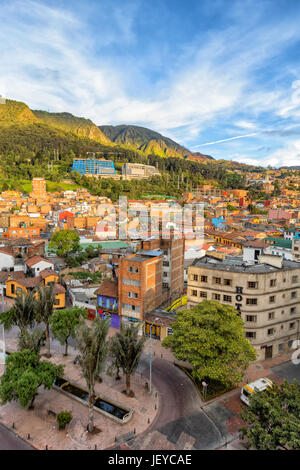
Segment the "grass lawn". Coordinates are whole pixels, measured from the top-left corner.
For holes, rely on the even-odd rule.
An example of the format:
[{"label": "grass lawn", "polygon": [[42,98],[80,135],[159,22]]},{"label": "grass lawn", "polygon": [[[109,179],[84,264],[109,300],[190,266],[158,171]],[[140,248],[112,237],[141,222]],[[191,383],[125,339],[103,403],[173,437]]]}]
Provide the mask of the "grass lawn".
[{"label": "grass lawn", "polygon": [[[75,184],[63,183],[58,183],[51,181],[47,181],[47,191],[50,192],[59,192],[69,190],[75,190],[79,188],[80,188],[80,186]],[[20,183],[20,187],[22,192],[26,193],[30,193],[32,190],[32,182],[28,180],[22,180],[18,183]]]}]

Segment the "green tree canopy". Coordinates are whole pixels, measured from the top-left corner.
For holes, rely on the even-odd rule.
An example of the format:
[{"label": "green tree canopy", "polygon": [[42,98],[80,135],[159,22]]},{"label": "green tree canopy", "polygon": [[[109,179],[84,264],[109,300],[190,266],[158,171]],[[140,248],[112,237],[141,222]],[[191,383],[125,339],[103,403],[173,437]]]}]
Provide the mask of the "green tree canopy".
[{"label": "green tree canopy", "polygon": [[36,319],[36,301],[34,297],[34,292],[32,291],[27,294],[22,291],[22,293],[18,293],[16,297],[14,306],[10,309],[4,312],[0,313],[0,321],[8,331],[14,326],[16,326],[19,328],[21,332],[28,327],[32,327]]},{"label": "green tree canopy", "polygon": [[250,362],[256,358],[256,352],[249,342],[245,337],[243,322],[233,307],[222,304],[216,301],[209,301],[205,300],[197,306],[189,310],[177,311],[176,319],[172,326],[173,334],[165,338],[162,344],[172,350],[177,359],[189,362],[193,367],[192,375],[198,382],[205,378],[219,381],[228,386],[240,382]]},{"label": "green tree canopy", "polygon": [[74,307],[68,309],[56,310],[53,314],[50,320],[51,329],[53,334],[55,338],[57,338],[62,345],[65,345],[65,355],[69,354],[68,353],[68,342],[69,338],[75,338],[76,334],[76,330],[82,323],[87,316],[87,311],[83,308]]},{"label": "green tree canopy", "polygon": [[80,248],[79,241],[80,239],[78,234],[75,230],[66,229],[55,232],[52,236],[49,244],[49,248],[54,250],[57,254],[59,256],[65,257],[71,253],[77,252]]},{"label": "green tree canopy", "polygon": [[242,419],[248,424],[241,428],[240,438],[245,439],[246,437],[248,446],[258,450],[272,450],[289,449],[300,450],[300,386],[295,380],[291,385],[285,380],[280,387],[274,384],[272,388],[265,391],[256,393],[251,397],[249,406],[244,408],[241,414]]},{"label": "green tree canopy", "polygon": [[40,356],[35,352],[28,349],[22,351],[14,352],[6,358],[6,368],[5,372],[0,379],[0,397],[2,405],[12,401],[18,401],[22,408],[29,406],[32,409],[34,400],[37,394],[39,386],[43,385],[45,389],[51,389],[55,378],[62,376],[63,372],[62,366],[56,366],[47,361],[40,361]]}]

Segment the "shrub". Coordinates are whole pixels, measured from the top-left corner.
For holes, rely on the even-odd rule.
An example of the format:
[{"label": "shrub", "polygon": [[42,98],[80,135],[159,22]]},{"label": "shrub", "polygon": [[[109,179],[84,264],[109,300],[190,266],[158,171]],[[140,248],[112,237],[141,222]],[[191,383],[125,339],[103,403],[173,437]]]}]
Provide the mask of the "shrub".
[{"label": "shrub", "polygon": [[56,419],[60,429],[65,429],[66,425],[70,423],[72,419],[72,414],[68,412],[62,411],[57,415]]}]

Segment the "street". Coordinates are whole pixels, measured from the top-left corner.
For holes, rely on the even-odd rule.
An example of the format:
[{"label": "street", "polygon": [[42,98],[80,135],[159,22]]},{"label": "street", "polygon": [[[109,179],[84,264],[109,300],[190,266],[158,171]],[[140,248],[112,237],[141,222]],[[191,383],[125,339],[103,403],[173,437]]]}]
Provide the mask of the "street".
[{"label": "street", "polygon": [[0,450],[35,450],[31,446],[24,441],[18,437],[11,431],[2,425],[0,423]]}]

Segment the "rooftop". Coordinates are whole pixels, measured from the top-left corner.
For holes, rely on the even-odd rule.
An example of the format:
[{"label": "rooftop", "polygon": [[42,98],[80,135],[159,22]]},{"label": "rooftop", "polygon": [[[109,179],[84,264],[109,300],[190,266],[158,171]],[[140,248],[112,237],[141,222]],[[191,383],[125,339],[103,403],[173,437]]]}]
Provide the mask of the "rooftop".
[{"label": "rooftop", "polygon": [[194,261],[191,266],[201,267],[206,268],[224,271],[245,273],[254,274],[259,274],[273,272],[277,272],[283,270],[287,270],[300,269],[300,263],[292,261],[287,260],[283,260],[282,264],[282,268],[278,268],[267,264],[258,264],[248,265],[243,262],[243,258],[240,256],[226,258],[225,260],[220,260],[207,255],[203,257]]}]

